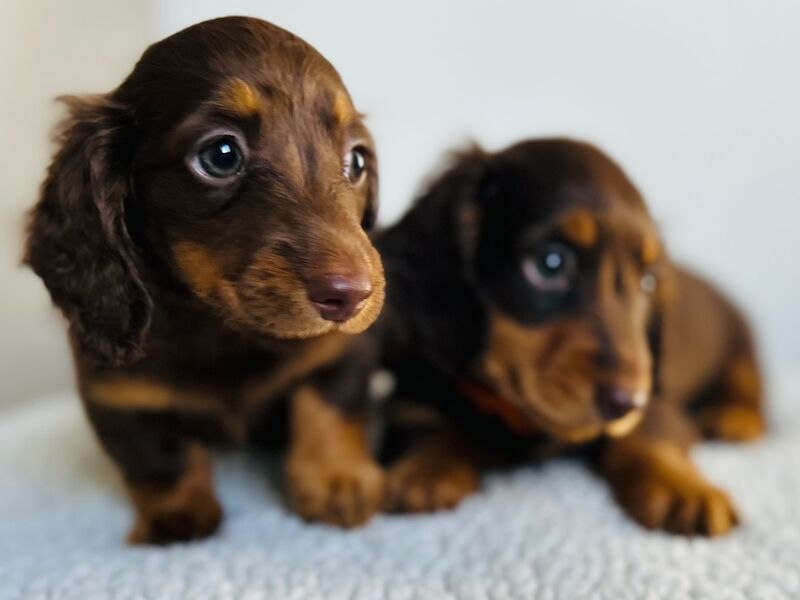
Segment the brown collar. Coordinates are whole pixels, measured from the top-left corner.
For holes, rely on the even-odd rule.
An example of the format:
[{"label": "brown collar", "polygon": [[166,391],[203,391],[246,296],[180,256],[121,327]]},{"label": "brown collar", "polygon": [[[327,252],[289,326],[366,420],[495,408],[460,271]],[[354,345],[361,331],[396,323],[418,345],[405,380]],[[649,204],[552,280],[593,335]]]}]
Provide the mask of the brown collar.
[{"label": "brown collar", "polygon": [[487,386],[473,379],[462,379],[457,385],[459,392],[465,396],[479,412],[500,418],[508,428],[518,435],[526,437],[534,437],[541,433],[518,407]]}]

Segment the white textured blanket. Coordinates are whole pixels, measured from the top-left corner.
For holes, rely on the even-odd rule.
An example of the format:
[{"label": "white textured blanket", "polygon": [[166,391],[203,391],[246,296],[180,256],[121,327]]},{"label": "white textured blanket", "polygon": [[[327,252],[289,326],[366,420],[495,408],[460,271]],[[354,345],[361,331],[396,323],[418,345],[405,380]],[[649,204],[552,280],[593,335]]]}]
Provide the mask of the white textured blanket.
[{"label": "white textured blanket", "polygon": [[0,414],[0,599],[248,599],[432,599],[651,600],[800,600],[800,380],[773,389],[775,430],[766,441],[752,446],[705,446],[695,454],[710,477],[733,493],[745,523],[735,534],[721,540],[683,539],[642,531],[616,509],[605,486],[577,463],[562,461],[487,477],[482,491],[452,512],[420,517],[380,516],[364,529],[346,532],[324,526],[305,524],[287,512],[261,468],[245,457],[224,457],[217,461],[217,481],[227,515],[222,531],[209,541],[158,549],[129,548],[122,543],[131,516],[115,474],[94,443],[76,399],[70,395],[30,403]]}]

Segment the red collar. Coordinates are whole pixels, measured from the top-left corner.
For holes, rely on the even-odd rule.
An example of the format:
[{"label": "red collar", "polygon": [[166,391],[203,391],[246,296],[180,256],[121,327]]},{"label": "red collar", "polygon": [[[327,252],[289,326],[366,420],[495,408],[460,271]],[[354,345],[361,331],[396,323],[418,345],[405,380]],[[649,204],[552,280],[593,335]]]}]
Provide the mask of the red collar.
[{"label": "red collar", "polygon": [[463,379],[457,383],[458,391],[466,397],[479,412],[500,418],[508,428],[518,435],[526,437],[532,437],[541,433],[518,407],[487,386],[473,379]]}]

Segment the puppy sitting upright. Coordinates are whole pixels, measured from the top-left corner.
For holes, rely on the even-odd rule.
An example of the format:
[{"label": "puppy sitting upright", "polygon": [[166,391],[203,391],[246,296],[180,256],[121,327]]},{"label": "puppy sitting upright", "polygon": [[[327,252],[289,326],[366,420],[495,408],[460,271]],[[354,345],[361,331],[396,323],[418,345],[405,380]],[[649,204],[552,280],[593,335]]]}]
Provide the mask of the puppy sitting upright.
[{"label": "puppy sitting upright", "polygon": [[448,417],[448,430],[420,444],[393,467],[390,476],[390,505],[397,510],[427,510],[451,505],[475,487],[481,459],[476,449],[517,453],[556,440],[565,446],[600,441],[587,446],[626,511],[644,526],[688,534],[724,534],[738,520],[727,496],[707,481],[693,465],[686,451],[699,435],[730,440],[749,440],[764,431],[759,373],[748,327],[735,309],[705,282],[670,263],[640,194],[619,167],[597,149],[582,143],[556,139],[524,142],[492,155],[476,149],[460,157],[400,223],[378,238],[390,292],[387,303],[388,363],[398,377],[398,397],[427,400]]},{"label": "puppy sitting upright", "polygon": [[[288,394],[294,418],[293,464],[302,466],[290,479],[290,490],[315,499],[303,516],[318,518],[348,503],[377,508],[381,500],[382,474],[369,455],[364,441],[350,432],[360,415],[341,411],[310,384],[298,385],[308,373],[332,360],[349,342],[347,334],[360,332],[372,323],[382,307],[384,281],[380,259],[364,231],[374,222],[377,205],[376,161],[371,138],[334,68],[308,44],[280,28],[256,19],[231,17],[200,23],[149,47],[125,82],[108,95],[65,100],[71,110],[29,226],[26,260],[41,277],[69,322],[80,390],[89,417],[105,450],[121,469],[138,513],[130,541],[162,543],[206,536],[216,530],[221,514],[211,481],[205,443],[215,440],[240,441],[267,400]],[[319,407],[325,417],[324,429],[306,415]],[[340,482],[348,482],[348,499],[341,500]]]}]

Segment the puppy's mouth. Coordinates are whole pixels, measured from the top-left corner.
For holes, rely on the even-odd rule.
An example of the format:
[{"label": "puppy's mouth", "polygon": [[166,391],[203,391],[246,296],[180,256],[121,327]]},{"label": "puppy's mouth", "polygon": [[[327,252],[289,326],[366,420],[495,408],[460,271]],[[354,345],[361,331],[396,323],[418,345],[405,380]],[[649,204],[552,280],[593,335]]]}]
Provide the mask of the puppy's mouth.
[{"label": "puppy's mouth", "polygon": [[532,401],[526,402],[530,407],[531,414],[542,423],[543,428],[551,435],[563,441],[574,443],[582,443],[603,435],[614,438],[626,436],[641,422],[648,400],[648,395],[645,391],[634,394],[630,405],[617,407],[615,411],[608,411],[598,406],[598,401],[595,396],[593,409],[590,404],[581,415],[577,415],[572,423],[567,423],[551,414],[550,405],[541,406],[542,402]]},{"label": "puppy's mouth", "polygon": [[596,411],[605,422],[603,432],[610,437],[620,437],[625,435],[635,428],[641,420],[649,400],[649,391],[644,388],[637,388],[627,389],[626,387],[600,384],[595,387],[594,400]]},{"label": "puppy's mouth", "polygon": [[480,412],[500,417],[513,432],[527,436],[537,433],[544,433],[566,443],[583,443],[602,435],[618,438],[629,433],[640,423],[650,395],[642,390],[631,395],[627,406],[623,398],[614,397],[618,402],[613,407],[607,406],[601,408],[598,392],[594,393],[594,408],[591,401],[592,392],[587,389],[584,399],[579,395],[572,398],[575,406],[584,406],[585,410],[575,411],[572,415],[559,411],[532,390],[524,394],[517,393],[507,382],[495,381],[485,377],[463,381],[459,387],[462,392]]},{"label": "puppy's mouth", "polygon": [[536,423],[548,434],[562,441],[570,443],[584,443],[603,435],[615,438],[624,436],[631,432],[640,422],[644,413],[644,408],[635,408],[621,416],[613,418],[599,417],[593,414],[569,424],[554,418],[547,412],[540,409],[538,403],[529,401],[524,403],[531,421]]},{"label": "puppy's mouth", "polygon": [[640,408],[632,411],[620,418],[607,422],[603,428],[603,433],[609,437],[616,438],[625,436],[629,433],[640,423],[644,413],[644,408]]}]

